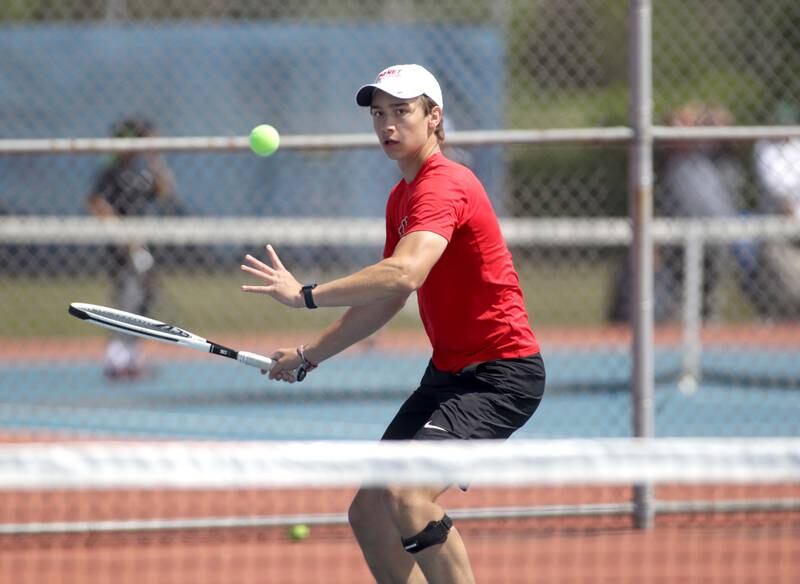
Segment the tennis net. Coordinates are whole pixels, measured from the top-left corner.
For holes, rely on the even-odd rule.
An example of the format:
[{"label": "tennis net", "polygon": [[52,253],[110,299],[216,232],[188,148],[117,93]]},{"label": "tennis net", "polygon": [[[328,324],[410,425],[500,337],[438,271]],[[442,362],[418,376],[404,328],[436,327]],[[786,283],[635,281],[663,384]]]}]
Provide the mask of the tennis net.
[{"label": "tennis net", "polygon": [[[441,499],[467,546],[478,582],[672,583],[793,582],[800,569],[800,442],[796,439],[611,439],[560,441],[512,440],[506,443],[238,442],[114,442],[6,443],[0,447],[0,583],[156,582],[160,583],[373,582],[347,523],[346,510],[357,486],[469,484],[467,492],[452,488]],[[636,528],[633,485],[651,487],[655,520],[650,529]]]}]

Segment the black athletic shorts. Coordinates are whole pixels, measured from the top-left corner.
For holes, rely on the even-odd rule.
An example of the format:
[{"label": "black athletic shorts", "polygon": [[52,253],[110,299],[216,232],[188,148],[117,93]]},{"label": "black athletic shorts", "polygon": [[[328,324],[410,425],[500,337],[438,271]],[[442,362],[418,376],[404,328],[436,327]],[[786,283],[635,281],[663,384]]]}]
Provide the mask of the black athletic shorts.
[{"label": "black athletic shorts", "polygon": [[544,393],[545,371],[542,356],[538,353],[529,357],[493,360],[472,365],[457,373],[440,371],[430,362],[417,390],[406,400],[385,431],[381,440],[505,439],[526,423],[536,410]]}]

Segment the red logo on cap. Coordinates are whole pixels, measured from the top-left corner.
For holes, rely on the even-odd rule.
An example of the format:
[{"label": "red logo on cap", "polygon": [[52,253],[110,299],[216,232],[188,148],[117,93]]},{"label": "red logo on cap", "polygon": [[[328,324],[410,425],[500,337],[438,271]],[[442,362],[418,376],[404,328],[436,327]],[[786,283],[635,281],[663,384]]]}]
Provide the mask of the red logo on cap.
[{"label": "red logo on cap", "polygon": [[378,77],[378,81],[382,80],[385,77],[392,76],[396,76],[400,75],[401,71],[401,69],[397,68],[391,68],[381,72]]}]

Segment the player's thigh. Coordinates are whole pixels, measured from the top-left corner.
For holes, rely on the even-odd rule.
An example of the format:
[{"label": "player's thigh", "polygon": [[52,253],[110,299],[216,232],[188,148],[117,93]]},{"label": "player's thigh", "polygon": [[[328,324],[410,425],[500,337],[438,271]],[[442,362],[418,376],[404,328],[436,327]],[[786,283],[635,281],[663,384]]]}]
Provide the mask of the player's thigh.
[{"label": "player's thigh", "polygon": [[391,526],[391,522],[385,489],[374,487],[361,487],[354,497],[348,509],[348,521],[358,532],[369,531],[381,531]]},{"label": "player's thigh", "polygon": [[427,421],[423,423],[414,439],[439,440],[452,438],[465,439],[506,439],[528,421],[539,406],[544,391],[545,377],[543,362],[538,354],[527,358],[498,360],[482,363],[461,374],[453,375],[449,387],[439,387],[439,404]]},{"label": "player's thigh", "polygon": [[523,423],[507,405],[503,399],[490,392],[473,392],[467,393],[453,392],[450,398],[442,402],[439,406],[421,426],[412,439],[417,440],[444,440],[459,439],[463,440],[480,439],[505,439]]},{"label": "player's thigh", "polygon": [[414,438],[418,431],[430,418],[439,406],[439,402],[436,398],[420,388],[415,391],[402,405],[390,423],[382,436],[382,440],[409,440]]}]

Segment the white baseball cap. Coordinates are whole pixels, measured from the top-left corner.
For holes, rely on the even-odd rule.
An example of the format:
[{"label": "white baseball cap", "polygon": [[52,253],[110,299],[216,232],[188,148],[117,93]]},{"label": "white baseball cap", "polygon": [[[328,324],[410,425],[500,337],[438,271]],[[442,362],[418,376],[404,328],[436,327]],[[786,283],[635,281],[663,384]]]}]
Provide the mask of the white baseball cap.
[{"label": "white baseball cap", "polygon": [[374,83],[368,84],[361,87],[356,94],[356,101],[359,106],[370,106],[375,89],[379,89],[395,97],[402,99],[411,99],[424,94],[431,98],[439,107],[443,109],[443,100],[441,88],[435,77],[425,68],[416,64],[402,64],[390,66],[379,73]]}]

